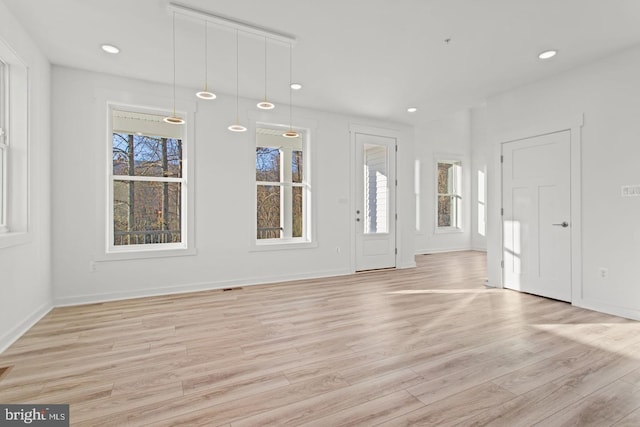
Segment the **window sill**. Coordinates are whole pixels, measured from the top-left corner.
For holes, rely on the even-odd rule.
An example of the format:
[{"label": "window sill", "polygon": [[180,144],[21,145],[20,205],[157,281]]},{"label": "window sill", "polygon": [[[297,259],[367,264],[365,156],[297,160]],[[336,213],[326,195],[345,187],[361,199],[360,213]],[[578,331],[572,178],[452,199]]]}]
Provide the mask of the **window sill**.
[{"label": "window sill", "polygon": [[5,233],[0,233],[0,249],[12,247],[22,245],[31,242],[31,237],[30,233],[26,232],[7,232]]},{"label": "window sill", "polygon": [[197,255],[197,249],[193,248],[167,249],[148,249],[143,249],[114,252],[108,252],[100,255],[95,261],[119,261],[126,260],[147,259],[166,258],[170,257],[191,256]]},{"label": "window sill", "polygon": [[439,227],[435,229],[434,233],[437,234],[447,234],[462,233],[465,231],[461,228],[453,227]]},{"label": "window sill", "polygon": [[288,242],[267,242],[253,243],[250,249],[251,252],[273,251],[282,250],[289,250],[306,249],[317,248],[318,246],[317,242],[301,241],[290,241]]}]

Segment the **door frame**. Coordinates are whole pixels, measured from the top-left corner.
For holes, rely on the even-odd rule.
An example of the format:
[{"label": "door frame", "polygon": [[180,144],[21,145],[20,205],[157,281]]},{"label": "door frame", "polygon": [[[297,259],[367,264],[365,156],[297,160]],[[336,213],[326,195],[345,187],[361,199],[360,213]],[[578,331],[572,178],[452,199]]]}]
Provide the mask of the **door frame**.
[{"label": "door frame", "polygon": [[[396,143],[396,150],[400,139],[400,132],[391,129],[379,128],[371,126],[350,124],[349,128],[350,148],[350,164],[351,168],[350,179],[349,227],[351,244],[350,263],[350,270],[355,273],[357,266],[357,262],[356,258],[357,248],[355,212],[357,207],[357,203],[356,198],[358,194],[355,175],[356,171],[356,134],[365,134],[382,137],[395,139]],[[397,163],[398,157],[396,152],[394,169],[393,184],[395,186],[394,197],[394,211],[389,213],[393,219],[395,230],[395,245],[396,249],[394,267],[398,269],[398,259],[399,255],[398,244],[398,227],[397,214],[398,210]]]},{"label": "door frame", "polygon": [[497,258],[500,280],[499,287],[504,289],[505,277],[503,265],[504,239],[502,210],[504,205],[503,197],[504,181],[501,157],[503,145],[507,143],[546,135],[569,130],[570,140],[570,204],[571,212],[570,216],[571,250],[571,304],[580,305],[583,298],[582,291],[582,251],[581,192],[582,185],[581,180],[581,128],[584,122],[583,113],[575,116],[535,124],[499,134],[494,149],[494,156],[497,166],[494,181],[499,181],[492,187],[499,190],[499,195],[494,199],[500,202],[493,210],[497,215],[499,227],[498,233],[500,254]]}]

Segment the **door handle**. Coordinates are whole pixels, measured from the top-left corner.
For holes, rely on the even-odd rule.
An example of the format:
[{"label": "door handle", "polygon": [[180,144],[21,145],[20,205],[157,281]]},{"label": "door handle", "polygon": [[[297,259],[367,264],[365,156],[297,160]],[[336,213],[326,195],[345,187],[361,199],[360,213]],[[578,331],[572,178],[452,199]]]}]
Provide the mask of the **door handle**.
[{"label": "door handle", "polygon": [[551,224],[554,226],[560,226],[564,228],[567,228],[569,225],[569,223],[565,221],[561,223]]}]

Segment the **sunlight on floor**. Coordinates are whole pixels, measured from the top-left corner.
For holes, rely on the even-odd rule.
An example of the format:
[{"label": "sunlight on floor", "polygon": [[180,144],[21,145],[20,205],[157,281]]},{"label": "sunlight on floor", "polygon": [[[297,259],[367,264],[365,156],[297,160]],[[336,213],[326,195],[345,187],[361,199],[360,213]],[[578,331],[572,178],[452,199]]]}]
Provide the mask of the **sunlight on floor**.
[{"label": "sunlight on floor", "polygon": [[419,289],[415,290],[404,290],[387,292],[384,294],[391,295],[400,295],[423,294],[476,294],[493,293],[497,293],[503,291],[502,289]]},{"label": "sunlight on floor", "polygon": [[605,350],[627,357],[640,360],[640,344],[629,345],[629,338],[633,336],[640,336],[640,322],[629,321],[628,323],[587,323],[569,324],[565,323],[555,324],[540,324],[530,325],[535,329],[543,331],[572,340],[578,343],[585,344]]}]

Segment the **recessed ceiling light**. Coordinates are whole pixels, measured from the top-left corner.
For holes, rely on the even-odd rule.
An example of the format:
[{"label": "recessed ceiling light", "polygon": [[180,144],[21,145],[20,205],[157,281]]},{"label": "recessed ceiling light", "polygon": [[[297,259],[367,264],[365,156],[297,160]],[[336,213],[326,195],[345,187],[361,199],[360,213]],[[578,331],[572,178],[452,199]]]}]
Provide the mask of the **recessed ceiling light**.
[{"label": "recessed ceiling light", "polygon": [[418,110],[417,109],[416,107],[411,107],[407,108],[407,111],[410,113],[414,113]]},{"label": "recessed ceiling light", "polygon": [[291,89],[295,90],[299,90],[302,89],[302,84],[298,83],[293,83],[290,85]]},{"label": "recessed ceiling light", "polygon": [[541,52],[538,56],[539,59],[549,59],[553,57],[557,54],[557,51],[555,50],[546,50],[548,51]]},{"label": "recessed ceiling light", "polygon": [[120,51],[120,49],[116,46],[108,44],[103,44],[102,46],[101,44],[101,49],[105,52],[112,54],[118,54]]}]

